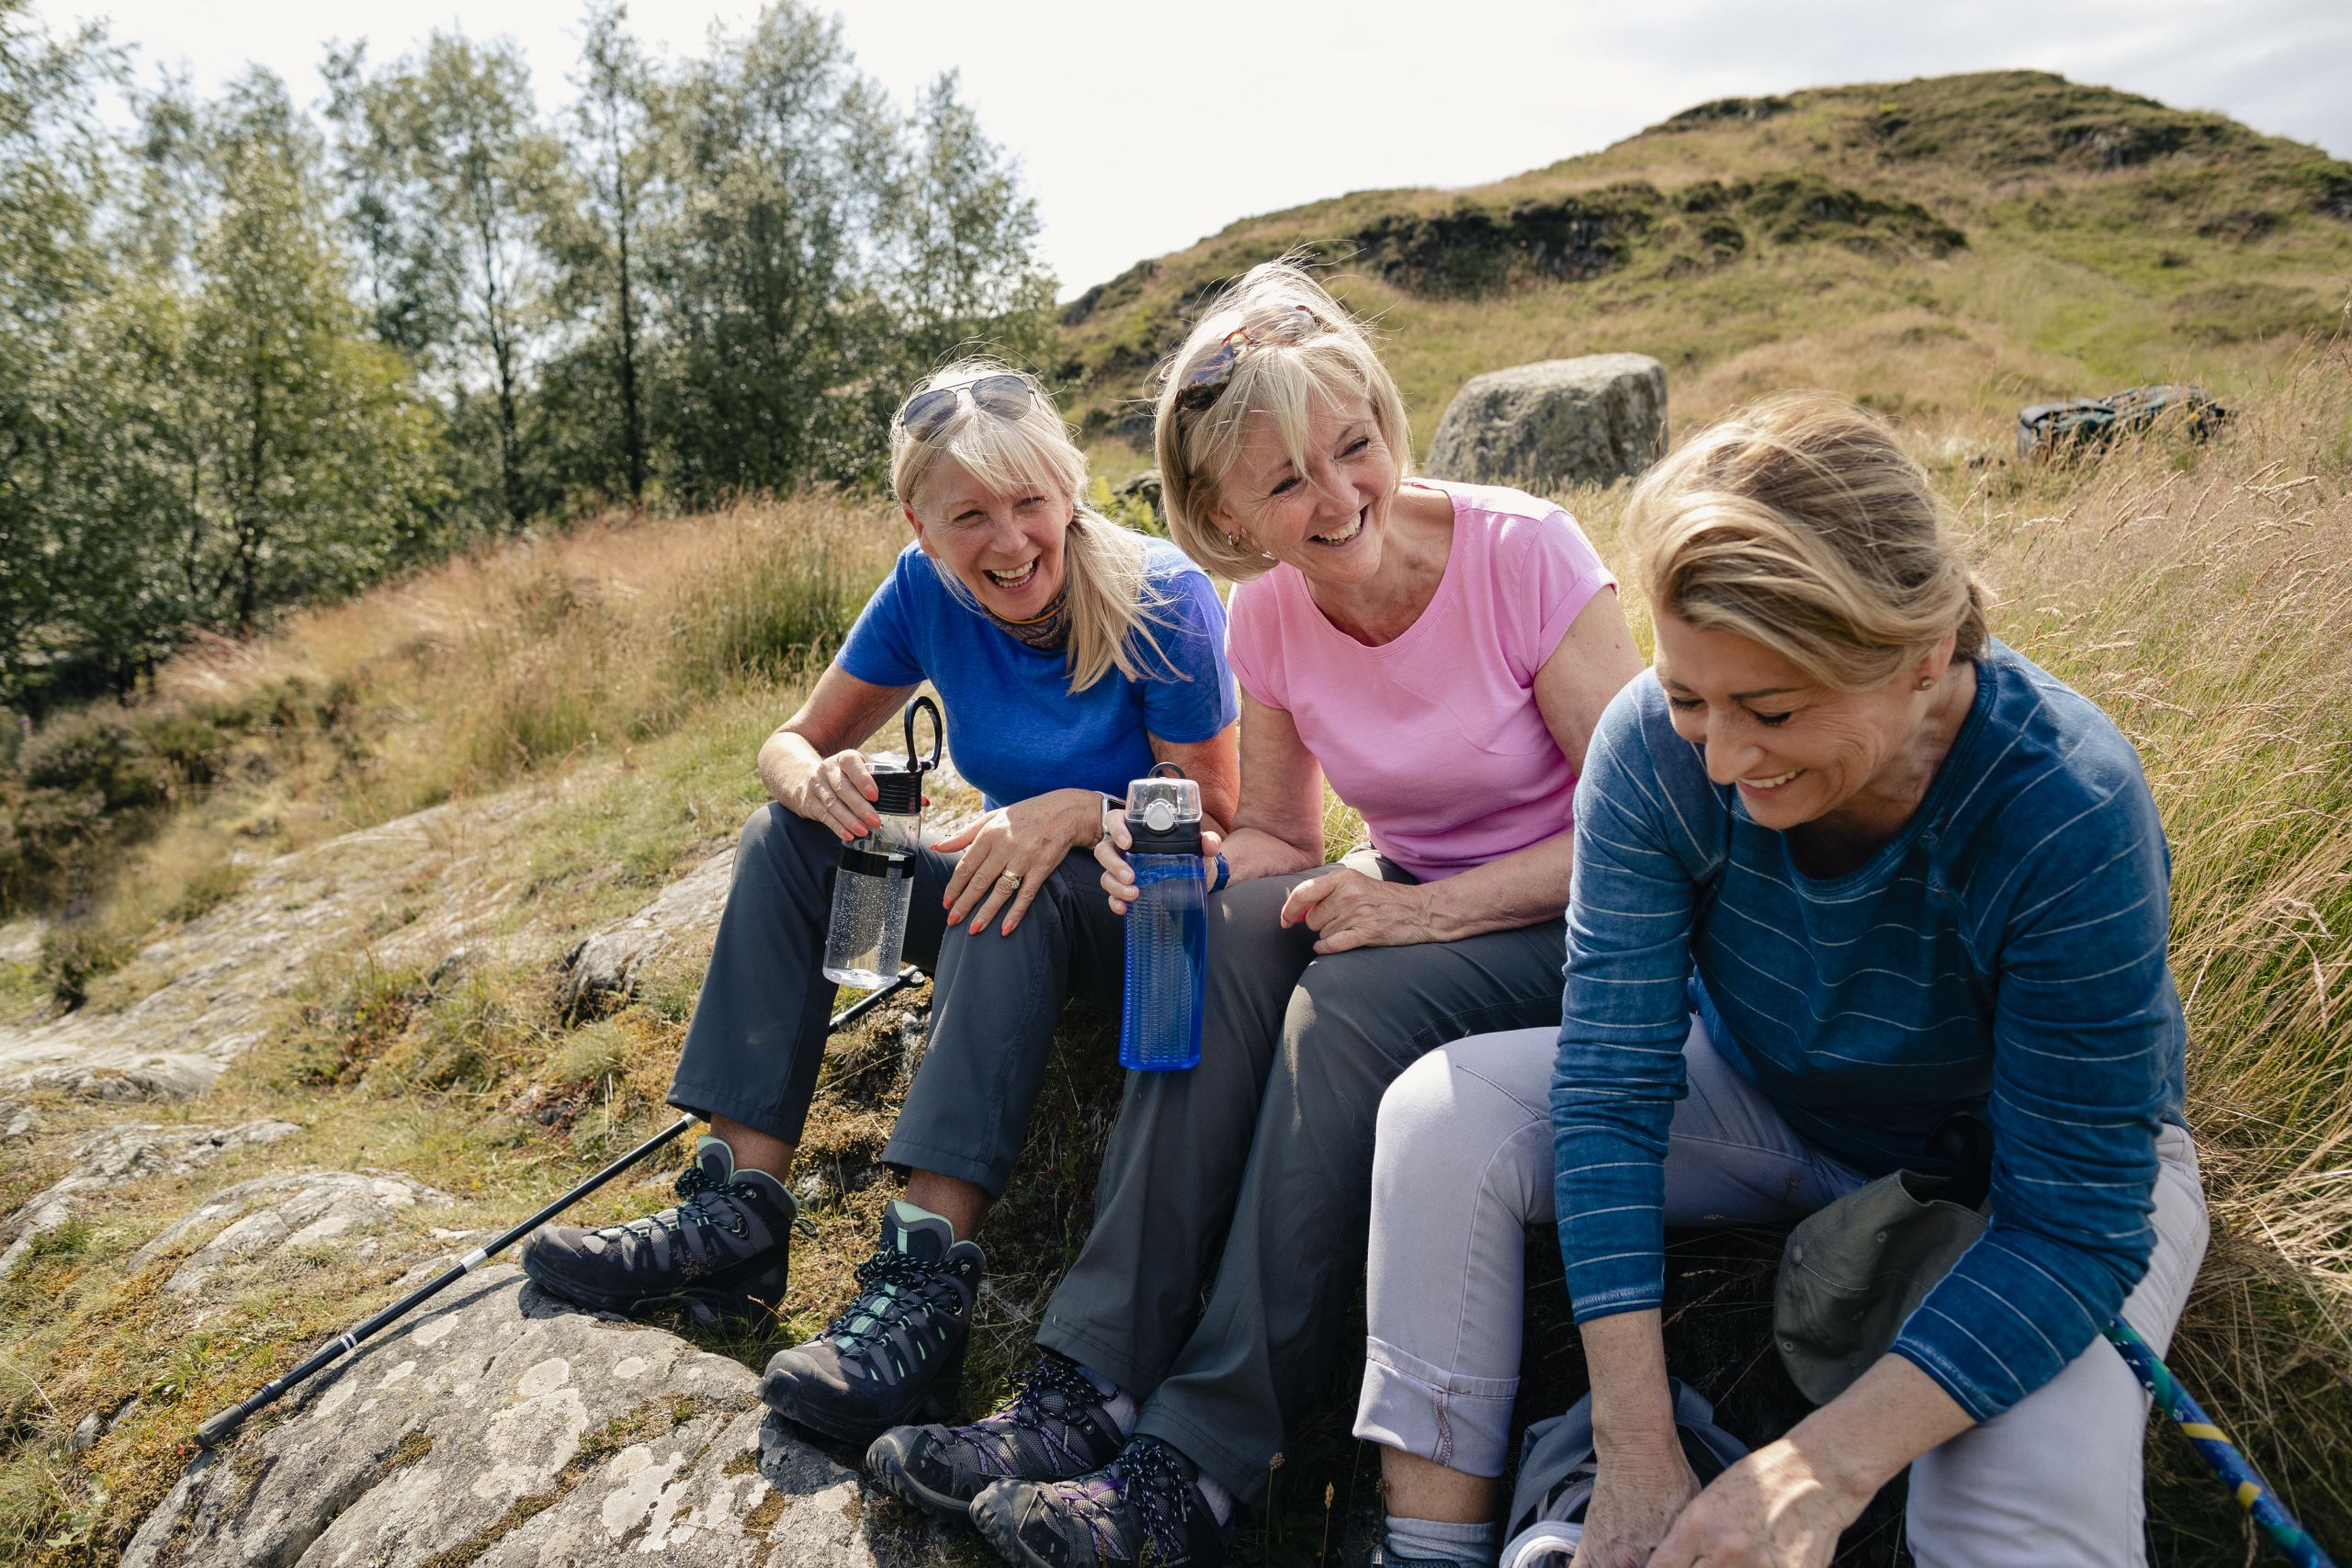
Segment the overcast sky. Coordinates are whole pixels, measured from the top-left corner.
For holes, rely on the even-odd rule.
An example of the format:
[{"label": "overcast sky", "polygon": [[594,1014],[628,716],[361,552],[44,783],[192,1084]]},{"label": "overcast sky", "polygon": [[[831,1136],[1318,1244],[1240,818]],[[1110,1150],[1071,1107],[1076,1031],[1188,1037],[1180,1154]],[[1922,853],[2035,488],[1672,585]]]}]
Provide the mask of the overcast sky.
[{"label": "overcast sky", "polygon": [[[1307,6],[1284,0],[1200,0],[1149,6],[1110,0],[850,0],[839,8],[861,65],[905,98],[942,70],[956,69],[989,133],[1019,157],[1044,222],[1044,249],[1067,297],[1141,258],[1179,248],[1238,218],[1371,186],[1477,184],[1599,148],[1707,98],[1991,68],[2032,66],[2233,116],[2258,129],[2352,155],[2352,5],[2344,0],[1820,0],[1803,6],[1752,0],[1374,1]],[[567,99],[582,31],[576,0],[35,0],[49,23],[106,17],[147,78],[165,64],[185,67],[208,90],[254,61],[278,72],[306,101],[322,91],[315,68],[327,40],[366,38],[378,60],[411,50],[436,27],[514,39],[527,53],[543,106]],[[641,39],[673,56],[699,52],[709,28],[741,28],[758,0],[636,0],[630,19]]]}]

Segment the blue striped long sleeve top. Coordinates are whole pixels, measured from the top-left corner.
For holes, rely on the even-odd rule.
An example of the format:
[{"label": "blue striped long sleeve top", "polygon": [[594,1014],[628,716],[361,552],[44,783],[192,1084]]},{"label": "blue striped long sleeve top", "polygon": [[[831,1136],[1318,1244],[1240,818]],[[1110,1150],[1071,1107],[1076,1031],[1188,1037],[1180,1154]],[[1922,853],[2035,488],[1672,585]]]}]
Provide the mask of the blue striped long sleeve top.
[{"label": "blue striped long sleeve top", "polygon": [[1699,749],[1674,734],[1664,693],[1649,673],[1628,684],[1600,719],[1575,798],[1577,844],[1568,918],[1564,1018],[1553,1089],[1559,1238],[1577,1322],[1660,1303],[1663,1166],[1673,1105],[1687,1091],[1680,1049],[1694,1004],[1716,1048],[1810,1142],[1868,1173],[1935,1168],[1923,1148],[1934,1122],[1954,1109],[1977,1111],[1996,1138],[1990,1227],[1905,1323],[1895,1347],[1981,1421],[2050,1381],[2114,1313],[2148,1265],[2158,1122],[2182,1117],[2184,1017],[2166,959],[2169,853],[2135,750],[2095,705],[1998,642],[1980,659],[1973,708],[1911,821],[1856,872],[1826,881],[1799,872],[1783,834],[1753,823],[1733,788],[1709,783]]}]

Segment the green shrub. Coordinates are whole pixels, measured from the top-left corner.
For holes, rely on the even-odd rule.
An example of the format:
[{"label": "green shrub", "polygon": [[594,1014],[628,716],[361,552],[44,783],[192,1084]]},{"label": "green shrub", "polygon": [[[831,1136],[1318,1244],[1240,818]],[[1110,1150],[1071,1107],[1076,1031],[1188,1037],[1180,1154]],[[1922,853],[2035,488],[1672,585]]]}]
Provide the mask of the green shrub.
[{"label": "green shrub", "polygon": [[170,778],[164,763],[145,739],[121,715],[100,707],[61,715],[41,728],[24,747],[19,761],[21,773],[30,788],[74,795],[96,792],[104,811],[115,812],[164,805],[170,796]]},{"label": "green shrub", "polygon": [[180,783],[198,788],[210,784],[219,776],[232,749],[232,737],[206,717],[188,711],[171,711],[143,726],[143,739],[153,755],[171,769]]},{"label": "green shrub", "polygon": [[135,952],[135,944],[122,936],[76,920],[53,925],[42,934],[39,977],[59,1007],[69,1012],[87,1002],[91,982],[120,967]]},{"label": "green shrub", "polygon": [[229,899],[243,886],[248,875],[244,868],[232,862],[222,861],[206,866],[190,878],[167,912],[167,919],[181,924],[190,923]]}]

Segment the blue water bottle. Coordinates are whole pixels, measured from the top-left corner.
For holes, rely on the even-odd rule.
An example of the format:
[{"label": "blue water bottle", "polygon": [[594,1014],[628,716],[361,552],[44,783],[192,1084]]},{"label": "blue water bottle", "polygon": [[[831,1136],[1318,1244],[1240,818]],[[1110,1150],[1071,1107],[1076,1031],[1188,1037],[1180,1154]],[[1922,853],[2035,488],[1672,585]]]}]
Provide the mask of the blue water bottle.
[{"label": "blue water bottle", "polygon": [[1121,1066],[1136,1071],[1193,1068],[1200,1059],[1205,956],[1205,880],[1202,852],[1200,788],[1174,763],[1160,763],[1128,788],[1125,819],[1132,846],[1126,857],[1136,877],[1136,896],[1125,917],[1125,962],[1120,1049]]}]

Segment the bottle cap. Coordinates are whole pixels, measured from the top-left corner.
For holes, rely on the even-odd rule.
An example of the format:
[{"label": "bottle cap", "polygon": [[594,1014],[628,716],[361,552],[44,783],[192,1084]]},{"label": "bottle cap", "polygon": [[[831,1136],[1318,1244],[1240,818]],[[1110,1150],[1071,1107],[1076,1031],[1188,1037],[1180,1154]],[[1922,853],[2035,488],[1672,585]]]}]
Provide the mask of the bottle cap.
[{"label": "bottle cap", "polygon": [[[944,725],[937,706],[929,696],[921,696],[909,705],[903,717],[907,753],[878,753],[868,756],[868,767],[877,789],[876,811],[891,815],[914,815],[922,809],[922,774],[938,767],[944,744]],[[921,714],[929,714],[933,732],[929,757],[917,756],[914,722]]]},{"label": "bottle cap", "polygon": [[1200,853],[1202,846],[1201,825],[1203,818],[1199,785],[1186,777],[1179,765],[1162,762],[1154,767],[1148,777],[1131,782],[1126,801],[1126,825],[1136,853]]}]

